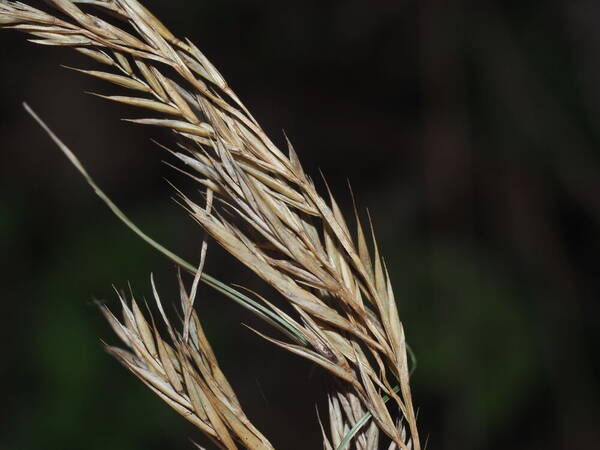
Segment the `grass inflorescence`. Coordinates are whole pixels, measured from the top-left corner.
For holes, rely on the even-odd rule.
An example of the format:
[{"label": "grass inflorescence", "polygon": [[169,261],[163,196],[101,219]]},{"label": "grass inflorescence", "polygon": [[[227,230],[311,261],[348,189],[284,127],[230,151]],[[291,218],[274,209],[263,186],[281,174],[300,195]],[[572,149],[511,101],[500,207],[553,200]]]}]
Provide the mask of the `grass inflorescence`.
[{"label": "grass inflorescence", "polygon": [[203,242],[202,259],[197,266],[186,262],[141,232],[95,184],[73,154],[55,135],[51,136],[104,201],[136,233],[195,277],[189,292],[180,280],[181,329],[171,323],[154,288],[157,306],[167,333],[163,337],[153,321],[146,318],[135,300],[121,297],[123,319],[119,320],[105,305],[101,309],[125,348],[107,347],[110,353],[174,409],[202,430],[220,448],[272,449],[266,437],[248,419],[220,368],[194,309],[197,285],[201,280],[245,306],[281,332],[281,337],[260,335],[275,344],[324,368],[336,380],[329,395],[329,427],[323,426],[323,448],[377,449],[386,435],[389,449],[421,449],[409,381],[410,375],[405,338],[390,280],[371,226],[365,227],[354,211],[355,227],[353,232],[330,192],[320,193],[304,169],[291,142],[282,151],[270,139],[218,71],[191,41],[178,38],[137,0],[50,0],[51,12],[42,11],[24,3],[0,0],[0,25],[27,33],[33,43],[72,48],[90,58],[97,66],[92,69],[74,68],[83,73],[128,90],[128,95],[95,94],[101,98],[138,107],[148,116],[124,120],[142,125],[171,129],[176,140],[168,150],[204,192],[195,198],[178,191],[179,202],[209,236],[279,293],[285,301],[281,307],[263,298],[253,298],[203,273],[207,242]]}]

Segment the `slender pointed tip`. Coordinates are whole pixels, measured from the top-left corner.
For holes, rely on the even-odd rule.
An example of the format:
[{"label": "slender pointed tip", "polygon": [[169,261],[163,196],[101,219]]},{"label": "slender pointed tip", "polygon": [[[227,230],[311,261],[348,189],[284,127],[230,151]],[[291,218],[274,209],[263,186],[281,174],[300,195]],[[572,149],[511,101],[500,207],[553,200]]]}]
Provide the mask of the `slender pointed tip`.
[{"label": "slender pointed tip", "polygon": [[31,115],[35,118],[38,117],[30,106],[26,101],[23,101],[22,104],[23,108],[25,109],[27,113]]}]

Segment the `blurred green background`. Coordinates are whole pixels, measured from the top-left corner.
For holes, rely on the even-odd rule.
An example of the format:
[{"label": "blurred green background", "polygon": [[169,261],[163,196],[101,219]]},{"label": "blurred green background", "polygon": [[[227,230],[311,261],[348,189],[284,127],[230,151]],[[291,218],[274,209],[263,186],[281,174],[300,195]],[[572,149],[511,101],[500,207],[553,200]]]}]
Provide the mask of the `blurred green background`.
[{"label": "blurred green background", "polygon": [[[556,449],[593,448],[600,438],[598,341],[600,220],[600,3],[592,0],[450,1],[435,0],[237,1],[145,1],[180,36],[190,37],[209,56],[277,143],[283,143],[284,128],[314,178],[322,170],[345,210],[350,213],[349,179],[361,205],[369,207],[392,278],[406,332],[420,363],[412,381],[422,435],[431,449]],[[96,298],[116,306],[112,285],[125,289],[129,281],[138,297],[149,295],[149,273],[154,272],[164,300],[175,299],[175,269],[116,221],[19,105],[26,99],[78,155],[109,194],[144,230],[192,261],[199,255],[201,232],[173,201],[165,177],[192,193],[194,186],[160,162],[169,157],[149,142],[151,137],[169,143],[169,135],[119,122],[119,117],[139,117],[140,112],[83,95],[83,91],[114,92],[112,87],[60,68],[59,64],[95,67],[91,62],[66,50],[35,47],[15,32],[0,32],[2,82],[0,86],[0,241],[2,279],[0,449],[53,449],[74,448],[123,450],[193,448],[189,438],[204,442],[196,432],[101,350],[100,339],[117,343],[92,301]],[[216,293],[202,287],[198,308],[222,365],[255,423],[282,449],[320,448],[315,402],[323,412],[326,377],[307,363],[261,341],[239,323],[255,324],[254,319]],[[260,282],[214,245],[209,251],[208,271],[224,280],[260,289]]]}]

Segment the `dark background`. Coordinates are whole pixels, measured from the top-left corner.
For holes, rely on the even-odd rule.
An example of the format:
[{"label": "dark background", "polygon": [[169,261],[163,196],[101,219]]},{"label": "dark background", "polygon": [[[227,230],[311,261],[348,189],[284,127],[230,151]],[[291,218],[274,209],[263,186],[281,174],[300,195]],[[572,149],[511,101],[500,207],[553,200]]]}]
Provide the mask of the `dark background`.
[{"label": "dark background", "polygon": [[[307,169],[316,179],[321,169],[346,212],[351,213],[346,179],[350,180],[361,205],[369,207],[391,275],[408,339],[419,360],[413,383],[422,437],[431,449],[555,449],[594,448],[600,438],[598,341],[600,221],[600,4],[593,0],[448,1],[436,0],[257,1],[170,1],[145,2],[177,35],[190,37],[209,56],[277,143],[283,143],[282,128],[290,136]],[[126,287],[128,280],[139,297],[149,295],[149,272],[154,272],[164,301],[175,300],[174,267],[119,224],[23,110],[20,104],[26,99],[79,156],[102,187],[150,234],[192,261],[199,255],[201,232],[172,200],[165,177],[192,193],[193,185],[160,162],[169,157],[148,141],[153,137],[168,143],[170,135],[120,122],[119,117],[140,117],[140,112],[84,95],[83,91],[114,92],[112,87],[58,67],[62,64],[93,68],[95,64],[69,50],[35,47],[14,31],[0,33],[0,143],[1,357],[0,449],[158,449],[193,448],[187,437],[202,440],[196,432],[101,350],[100,339],[117,342],[92,302],[95,297],[117,306],[111,286]],[[220,361],[252,419],[280,449],[320,448],[315,402],[323,413],[326,377],[305,362],[266,343],[239,324],[255,320],[209,288],[202,288],[198,307]],[[259,288],[260,284],[217,246],[211,246],[208,271],[224,280]]]}]

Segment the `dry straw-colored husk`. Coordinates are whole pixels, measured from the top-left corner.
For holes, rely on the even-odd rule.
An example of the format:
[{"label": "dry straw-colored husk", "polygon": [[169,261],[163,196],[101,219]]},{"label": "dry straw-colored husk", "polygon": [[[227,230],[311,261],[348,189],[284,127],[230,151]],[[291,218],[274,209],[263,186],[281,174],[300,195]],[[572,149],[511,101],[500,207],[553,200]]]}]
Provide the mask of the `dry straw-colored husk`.
[{"label": "dry straw-colored husk", "polygon": [[252,424],[245,414],[233,390],[221,370],[196,313],[191,307],[194,301],[196,282],[188,294],[180,281],[181,306],[184,312],[189,311],[183,332],[177,331],[167,317],[153,281],[152,285],[155,299],[168,334],[168,341],[162,336],[154,322],[146,320],[136,300],[132,298],[128,304],[120,294],[123,321],[118,320],[106,306],[101,306],[102,312],[118,336],[126,346],[127,350],[107,345],[107,350],[171,407],[207,435],[220,449],[237,449],[236,441],[248,448],[265,450],[274,449],[269,442]]},{"label": "dry straw-colored husk", "polygon": [[[199,224],[218,243],[281,294],[288,306],[281,309],[266,302],[272,314],[295,332],[295,339],[279,340],[264,336],[270,341],[323,367],[338,381],[329,398],[329,430],[323,434],[326,450],[345,446],[344,437],[368,412],[373,418],[351,440],[356,449],[377,449],[381,431],[390,439],[390,449],[421,449],[410,389],[406,342],[389,278],[370,226],[367,232],[356,214],[353,234],[330,192],[324,198],[303,169],[291,142],[283,152],[268,137],[215,68],[191,41],[178,39],[137,0],[48,0],[53,12],[48,13],[19,2],[0,0],[0,25],[28,33],[33,43],[72,47],[106,68],[79,71],[129,90],[129,95],[100,95],[105,99],[136,106],[152,116],[129,121],[169,129],[178,136],[177,147],[172,151],[207,194],[199,201],[182,194],[180,201]],[[271,448],[267,440],[250,424],[218,366],[192,307],[193,297],[182,292],[185,330],[179,335],[165,318],[170,338],[170,345],[161,338],[154,325],[145,321],[135,301],[129,307],[123,302],[124,318],[122,324],[105,308],[105,314],[130,352],[110,348],[117,358],[171,406],[194,423],[222,448]],[[122,28],[112,25],[121,20]]]}]

